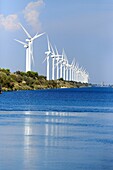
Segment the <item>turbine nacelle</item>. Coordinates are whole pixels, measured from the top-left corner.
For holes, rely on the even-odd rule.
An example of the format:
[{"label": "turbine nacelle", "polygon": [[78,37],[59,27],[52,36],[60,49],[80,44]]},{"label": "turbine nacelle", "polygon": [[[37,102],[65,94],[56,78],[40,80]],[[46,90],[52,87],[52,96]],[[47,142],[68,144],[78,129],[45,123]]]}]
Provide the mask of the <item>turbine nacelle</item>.
[{"label": "turbine nacelle", "polygon": [[64,65],[66,65],[66,62],[64,61],[61,63]]},{"label": "turbine nacelle", "polygon": [[51,53],[51,51],[46,51],[45,53],[46,55],[50,55]]},{"label": "turbine nacelle", "polygon": [[29,47],[26,43],[26,45],[24,45],[24,48],[28,48]]},{"label": "turbine nacelle", "polygon": [[26,39],[26,42],[30,42],[31,40],[30,39]]}]

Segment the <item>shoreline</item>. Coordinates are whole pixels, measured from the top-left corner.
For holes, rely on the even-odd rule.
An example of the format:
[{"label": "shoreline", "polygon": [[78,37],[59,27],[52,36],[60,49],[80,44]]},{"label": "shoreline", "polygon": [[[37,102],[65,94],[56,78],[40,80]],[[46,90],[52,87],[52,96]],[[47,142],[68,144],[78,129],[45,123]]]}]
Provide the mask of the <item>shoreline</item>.
[{"label": "shoreline", "polygon": [[0,71],[0,83],[2,91],[9,91],[26,90],[31,90],[48,89],[66,88],[76,88],[87,87],[91,86],[91,84],[78,82],[70,81],[63,80],[63,78],[61,78],[57,80],[46,80],[46,77],[42,75],[38,75],[38,73],[37,72],[29,71],[27,72],[17,71],[13,73],[11,73],[9,69],[5,69],[1,68]]},{"label": "shoreline", "polygon": [[48,90],[61,89],[72,89],[85,88],[91,88],[91,86],[83,86],[79,87],[67,87],[53,88],[46,88],[32,89],[22,89],[12,90],[10,89],[4,90],[4,87],[0,94],[2,94],[4,92],[8,92],[21,91],[33,91],[44,90]]}]

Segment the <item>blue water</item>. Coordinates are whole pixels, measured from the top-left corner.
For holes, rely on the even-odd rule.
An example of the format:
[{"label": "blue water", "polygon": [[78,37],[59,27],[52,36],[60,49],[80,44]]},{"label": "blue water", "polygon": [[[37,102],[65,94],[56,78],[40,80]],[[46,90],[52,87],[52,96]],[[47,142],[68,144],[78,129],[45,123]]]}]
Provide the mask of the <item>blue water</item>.
[{"label": "blue water", "polygon": [[71,170],[113,170],[113,88],[81,88],[79,89],[60,89],[50,90],[28,91],[5,92],[0,95],[0,170]]}]

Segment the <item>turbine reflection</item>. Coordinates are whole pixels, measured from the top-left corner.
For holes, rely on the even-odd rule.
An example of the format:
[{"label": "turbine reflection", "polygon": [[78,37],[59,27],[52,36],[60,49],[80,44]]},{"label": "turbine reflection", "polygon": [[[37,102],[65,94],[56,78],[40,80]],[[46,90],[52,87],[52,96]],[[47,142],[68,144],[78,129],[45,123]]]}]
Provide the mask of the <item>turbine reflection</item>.
[{"label": "turbine reflection", "polygon": [[59,140],[60,142],[59,138],[60,140],[66,132],[67,133],[66,129],[65,124],[67,121],[67,113],[57,112],[46,112],[45,115],[46,113],[45,128],[45,146],[50,146],[50,147],[54,146],[58,146],[59,144]]},{"label": "turbine reflection", "polygon": [[24,128],[24,163],[25,169],[28,169],[30,165],[30,157],[31,147],[30,146],[32,142],[31,138],[32,132],[32,127],[30,123],[31,123],[31,119],[29,115],[32,113],[30,111],[26,111],[25,113]]}]

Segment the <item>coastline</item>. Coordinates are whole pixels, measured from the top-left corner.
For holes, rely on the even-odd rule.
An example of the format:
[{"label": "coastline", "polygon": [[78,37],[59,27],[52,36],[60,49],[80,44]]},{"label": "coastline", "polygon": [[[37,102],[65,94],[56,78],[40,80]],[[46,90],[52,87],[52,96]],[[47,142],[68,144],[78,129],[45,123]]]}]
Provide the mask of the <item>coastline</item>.
[{"label": "coastline", "polygon": [[[58,84],[54,81],[52,82],[57,84],[55,85],[57,86],[50,87],[46,86],[43,84],[42,84],[36,88],[35,86],[35,88],[30,86],[22,86],[24,85],[21,86],[20,84],[16,84],[16,89],[14,85],[14,88],[10,88],[2,87],[0,94],[2,94],[2,92],[15,91],[20,91],[24,90],[22,91],[27,90],[40,90],[55,89],[61,89],[76,88],[86,88],[84,87],[88,88],[86,87],[91,87],[91,86],[80,83],[76,83],[74,84],[73,82],[71,83],[64,81],[59,81]],[[64,84],[64,86],[61,85]]]},{"label": "coastline", "polygon": [[17,71],[13,73],[11,73],[9,69],[0,69],[0,84],[2,88],[2,91],[8,91],[25,90],[30,90],[47,89],[65,88],[76,88],[87,87],[91,86],[87,83],[85,83],[70,81],[66,81],[61,78],[57,80],[46,80],[46,77],[42,75],[38,75],[38,73],[36,72],[30,71],[26,73],[26,72]]}]

